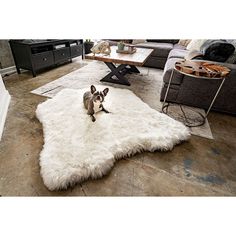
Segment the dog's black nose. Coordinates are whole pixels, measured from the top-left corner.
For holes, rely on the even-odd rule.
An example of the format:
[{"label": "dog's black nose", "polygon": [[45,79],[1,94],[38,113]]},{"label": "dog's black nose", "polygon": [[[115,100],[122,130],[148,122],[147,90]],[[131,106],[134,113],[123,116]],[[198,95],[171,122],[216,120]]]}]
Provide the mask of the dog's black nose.
[{"label": "dog's black nose", "polygon": [[97,96],[97,99],[100,100],[100,96]]}]

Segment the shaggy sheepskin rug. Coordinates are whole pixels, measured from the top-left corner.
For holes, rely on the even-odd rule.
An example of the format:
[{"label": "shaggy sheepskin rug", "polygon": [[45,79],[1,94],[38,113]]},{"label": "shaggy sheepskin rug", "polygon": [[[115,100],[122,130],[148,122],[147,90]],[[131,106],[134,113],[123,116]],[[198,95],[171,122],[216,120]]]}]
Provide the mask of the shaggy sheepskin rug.
[{"label": "shaggy sheepskin rug", "polygon": [[[133,155],[138,152],[147,151],[153,152],[158,150],[163,151],[171,150],[175,145],[189,138],[190,134],[189,129],[179,122],[151,108],[139,98],[131,90],[109,87],[109,92],[105,99],[104,106],[110,113],[100,112],[95,115],[96,121],[92,122],[90,116],[88,116],[83,104],[83,94],[90,88],[77,90],[69,89],[65,89],[60,92],[52,99],[38,105],[36,112],[37,117],[43,125],[44,135],[44,144],[43,149],[40,154],[41,175],[46,186],[51,190],[67,189],[66,188],[89,178],[97,178],[101,177],[111,169],[116,159]],[[103,90],[105,86],[96,86],[98,90]]]}]

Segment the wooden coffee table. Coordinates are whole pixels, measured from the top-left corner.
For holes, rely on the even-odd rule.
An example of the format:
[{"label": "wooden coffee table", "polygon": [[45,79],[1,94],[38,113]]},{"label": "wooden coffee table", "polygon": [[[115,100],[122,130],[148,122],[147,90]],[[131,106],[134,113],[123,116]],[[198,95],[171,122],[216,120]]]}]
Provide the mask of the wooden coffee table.
[{"label": "wooden coffee table", "polygon": [[[153,49],[139,48],[137,48],[136,52],[132,54],[128,54],[118,53],[116,52],[117,46],[111,46],[111,53],[110,55],[98,54],[93,55],[93,53],[92,53],[85,55],[85,59],[90,59],[95,60],[102,61],[108,66],[111,71],[110,73],[109,73],[102,79],[99,81],[113,83],[125,85],[131,85],[125,77],[126,73],[140,73],[136,66],[142,66],[151,54],[153,51]],[[120,64],[118,66],[114,65],[116,64]],[[116,78],[113,77],[115,76]]]}]

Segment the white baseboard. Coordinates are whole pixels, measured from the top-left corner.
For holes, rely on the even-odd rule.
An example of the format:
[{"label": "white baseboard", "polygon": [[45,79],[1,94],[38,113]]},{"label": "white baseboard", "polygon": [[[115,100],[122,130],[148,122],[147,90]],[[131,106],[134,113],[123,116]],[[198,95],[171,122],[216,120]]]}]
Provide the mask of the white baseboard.
[{"label": "white baseboard", "polygon": [[16,72],[16,66],[10,66],[12,67],[3,68],[5,69],[0,69],[0,73],[2,76],[8,74],[10,74]]},{"label": "white baseboard", "polygon": [[2,135],[4,127],[4,125],[8,109],[8,108],[10,101],[11,98],[7,90],[2,92],[4,93],[2,95],[1,93],[0,106],[0,141],[2,136]]}]

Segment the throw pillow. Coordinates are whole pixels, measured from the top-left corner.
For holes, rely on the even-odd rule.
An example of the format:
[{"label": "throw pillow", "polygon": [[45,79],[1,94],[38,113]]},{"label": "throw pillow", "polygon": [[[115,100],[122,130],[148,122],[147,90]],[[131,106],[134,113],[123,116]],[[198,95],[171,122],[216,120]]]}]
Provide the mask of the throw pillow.
[{"label": "throw pillow", "polygon": [[207,39],[194,39],[188,44],[187,49],[187,50],[194,51],[192,50],[200,51],[201,46],[203,45],[206,40]]},{"label": "throw pillow", "polygon": [[180,39],[178,43],[178,44],[182,46],[187,47],[188,45],[191,41],[192,40],[186,39]]},{"label": "throw pillow", "polygon": [[136,45],[135,44],[145,43],[147,41],[144,39],[134,39],[132,40],[132,44]]},{"label": "throw pillow", "polygon": [[[226,61],[226,63],[228,63],[235,64],[236,62],[236,50],[233,51],[235,52],[230,56],[229,57]],[[236,49],[236,40],[234,39],[230,39],[232,40],[227,40],[227,42],[231,43],[235,48]]]},{"label": "throw pillow", "polygon": [[230,55],[232,55],[235,49],[233,45],[229,43],[225,40],[208,40],[201,46],[201,50],[204,55],[204,59],[218,62],[224,62],[228,59]]}]

